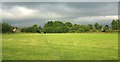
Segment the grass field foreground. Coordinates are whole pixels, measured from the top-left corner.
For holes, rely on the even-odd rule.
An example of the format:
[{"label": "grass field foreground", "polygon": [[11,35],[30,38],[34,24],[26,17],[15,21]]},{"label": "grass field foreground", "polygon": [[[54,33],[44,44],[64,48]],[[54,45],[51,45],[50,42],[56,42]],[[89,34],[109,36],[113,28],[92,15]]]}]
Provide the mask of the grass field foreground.
[{"label": "grass field foreground", "polygon": [[30,34],[32,33],[26,34],[21,33],[19,34],[3,34],[2,40],[3,56],[3,60],[113,60],[118,59],[118,34],[85,34],[81,33],[77,34]]}]

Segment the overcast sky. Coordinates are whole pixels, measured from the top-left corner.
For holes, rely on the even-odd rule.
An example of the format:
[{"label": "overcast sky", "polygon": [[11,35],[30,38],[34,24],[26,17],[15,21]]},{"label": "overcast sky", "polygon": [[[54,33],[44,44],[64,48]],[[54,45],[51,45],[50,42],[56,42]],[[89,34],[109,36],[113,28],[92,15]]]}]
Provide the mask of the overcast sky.
[{"label": "overcast sky", "polygon": [[119,0],[0,0],[3,2],[119,2]]},{"label": "overcast sky", "polygon": [[61,4],[59,1],[58,3],[56,2],[42,3],[44,2],[21,2],[23,3],[17,2],[3,2],[2,8],[3,8],[2,14],[3,22],[6,22],[12,24],[14,26],[20,27],[31,26],[34,24],[36,24],[42,26],[48,21],[54,21],[58,20],[64,22],[68,22],[68,21],[73,23],[80,24],[94,24],[96,22],[100,23],[102,25],[106,25],[106,24],[110,25],[111,21],[114,19],[118,19],[118,3],[116,2],[93,2],[95,3],[89,2],[73,2],[75,3],[69,2],[70,3],[66,2],[63,3],[62,1]]}]

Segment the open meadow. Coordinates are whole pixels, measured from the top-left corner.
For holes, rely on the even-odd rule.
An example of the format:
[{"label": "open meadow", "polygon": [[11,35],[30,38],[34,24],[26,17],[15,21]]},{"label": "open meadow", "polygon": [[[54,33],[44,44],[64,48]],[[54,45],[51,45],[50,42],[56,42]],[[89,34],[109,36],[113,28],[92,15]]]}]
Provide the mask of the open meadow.
[{"label": "open meadow", "polygon": [[44,34],[22,33],[17,33],[15,34],[3,34],[2,39],[2,47],[3,53],[2,59],[5,60],[113,60],[118,59],[118,34],[99,33],[77,33],[55,34]]}]

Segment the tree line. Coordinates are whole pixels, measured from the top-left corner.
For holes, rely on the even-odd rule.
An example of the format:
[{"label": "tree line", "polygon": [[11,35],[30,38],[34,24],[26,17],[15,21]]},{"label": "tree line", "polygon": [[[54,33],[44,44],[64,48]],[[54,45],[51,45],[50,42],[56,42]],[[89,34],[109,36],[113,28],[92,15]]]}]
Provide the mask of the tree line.
[{"label": "tree line", "polygon": [[43,28],[40,27],[42,26],[34,25],[30,27],[18,28],[17,26],[16,28],[7,23],[2,23],[2,33],[11,33],[16,32],[17,29],[20,29],[20,32],[33,33],[77,33],[92,32],[118,32],[119,30],[120,24],[120,20],[112,20],[111,25],[112,26],[107,25],[103,26],[98,23],[85,25],[75,24],[74,24],[70,22],[66,22],[64,23],[60,21],[49,21],[46,23],[45,23]]}]

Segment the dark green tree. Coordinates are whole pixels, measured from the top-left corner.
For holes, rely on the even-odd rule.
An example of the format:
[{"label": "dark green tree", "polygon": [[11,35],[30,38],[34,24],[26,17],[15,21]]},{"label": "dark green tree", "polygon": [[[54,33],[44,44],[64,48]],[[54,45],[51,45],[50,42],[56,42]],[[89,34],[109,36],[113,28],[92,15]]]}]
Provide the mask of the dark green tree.
[{"label": "dark green tree", "polygon": [[102,26],[97,23],[95,23],[94,27],[95,25],[95,29],[100,30],[102,29]]},{"label": "dark green tree", "polygon": [[80,27],[80,25],[76,24],[74,24],[71,28],[70,32],[78,32],[78,31]]},{"label": "dark green tree", "polygon": [[93,29],[93,25],[92,24],[88,24],[88,29],[91,30]]},{"label": "dark green tree", "polygon": [[[64,23],[59,21],[54,21],[53,23],[52,21],[48,21],[47,24],[46,23],[43,30],[44,30],[44,32],[46,32],[46,33],[62,33],[65,32],[68,29],[64,26]],[[63,26],[65,27],[63,28]],[[64,28],[66,28],[65,30]],[[64,30],[63,29],[64,29]]]},{"label": "dark green tree", "polygon": [[72,23],[70,22],[66,22],[64,25],[70,28],[71,26],[72,28]]},{"label": "dark green tree", "polygon": [[36,33],[40,33],[40,30],[38,26],[37,25],[33,25],[32,27],[33,31],[31,32],[35,33],[38,32]]},{"label": "dark green tree", "polygon": [[102,32],[109,32],[110,31],[110,27],[107,25],[106,24],[103,28]]},{"label": "dark green tree", "polygon": [[12,32],[13,28],[13,27],[7,23],[2,23],[2,33],[12,33],[13,31]]},{"label": "dark green tree", "polygon": [[113,30],[119,30],[120,22],[119,20],[112,20],[112,21],[111,25]]},{"label": "dark green tree", "polygon": [[82,25],[81,25],[79,29],[79,32],[88,32],[90,30],[88,26]]},{"label": "dark green tree", "polygon": [[45,27],[52,27],[53,26],[53,22],[52,21],[48,21],[46,25],[45,23]]},{"label": "dark green tree", "polygon": [[64,25],[63,22],[58,21],[54,21],[53,23],[53,27],[59,27]]},{"label": "dark green tree", "polygon": [[54,32],[54,28],[52,27],[45,27],[43,30],[44,32],[49,33],[53,33]]},{"label": "dark green tree", "polygon": [[38,25],[33,25],[32,27],[22,28],[21,32],[25,32],[36,33],[40,33],[40,27],[36,26]]},{"label": "dark green tree", "polygon": [[70,29],[69,28],[68,26],[62,26],[61,28],[60,26],[60,31],[63,33],[68,33]]},{"label": "dark green tree", "polygon": [[120,33],[120,20],[118,20],[118,29]]}]

